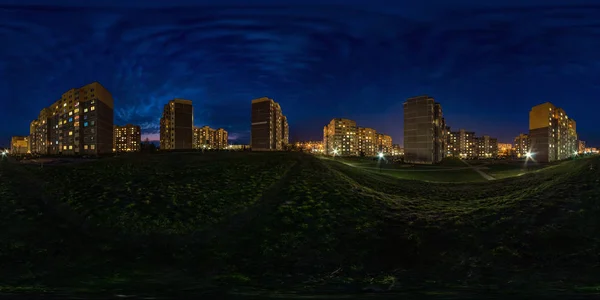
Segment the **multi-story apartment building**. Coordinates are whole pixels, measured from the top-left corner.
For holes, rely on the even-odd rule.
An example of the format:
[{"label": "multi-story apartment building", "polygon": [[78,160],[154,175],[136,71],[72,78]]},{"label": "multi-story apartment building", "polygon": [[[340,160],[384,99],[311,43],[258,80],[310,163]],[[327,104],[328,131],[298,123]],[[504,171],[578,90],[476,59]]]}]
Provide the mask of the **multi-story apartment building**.
[{"label": "multi-story apartment building", "polygon": [[578,140],[578,153],[584,153],[586,148],[586,145],[585,141],[581,140]]},{"label": "multi-story apartment building", "polygon": [[358,127],[357,130],[357,143],[358,151],[359,155],[370,156],[375,156],[379,150],[378,143],[378,138],[377,140],[378,135],[374,129],[370,128]]},{"label": "multi-story apartment building", "polygon": [[282,115],[282,123],[281,127],[282,133],[282,147],[285,148],[289,143],[289,125],[286,116]]},{"label": "multi-story apartment building", "polygon": [[141,150],[141,130],[140,126],[129,124],[125,124],[127,125],[121,126],[113,125],[113,152],[136,152]]},{"label": "multi-story apartment building", "polygon": [[392,147],[392,151],[391,155],[394,156],[403,156],[404,154],[404,149],[397,144],[393,144]]},{"label": "multi-story apartment building", "polygon": [[513,145],[509,143],[498,143],[498,156],[504,156],[504,157],[508,156],[512,156],[512,153]]},{"label": "multi-story apartment building", "polygon": [[378,153],[382,153],[388,155],[390,155],[392,151],[392,140],[391,136],[380,133],[376,133],[377,142],[376,147]]},{"label": "multi-story apartment building", "polygon": [[576,132],[575,121],[569,118],[564,110],[553,105],[552,103],[547,102],[533,107],[529,114],[529,127],[530,149],[535,160],[539,162],[548,162],[565,159],[575,155],[577,135]]},{"label": "multi-story apartment building", "polygon": [[21,155],[26,154],[31,151],[30,150],[29,139],[31,139],[27,136],[14,136],[11,138],[11,142],[10,147],[11,145],[10,153],[14,155]]},{"label": "multi-story apartment building", "polygon": [[475,136],[475,132],[471,131],[466,131],[465,129],[461,129],[458,131],[450,131],[447,136],[446,151],[447,156],[459,157],[464,158],[472,158],[477,157],[478,154],[476,150],[477,148],[477,141]]},{"label": "multi-story apartment building", "polygon": [[96,81],[80,88],[71,89],[64,93],[60,99],[56,101],[49,107],[42,109],[37,120],[32,121],[30,125],[30,138],[32,152],[40,154],[85,155],[93,155],[111,153],[113,148],[113,111],[114,103],[111,93]]},{"label": "multi-story apartment building", "polygon": [[445,134],[447,128],[442,113],[441,105],[431,97],[424,95],[410,98],[404,104],[404,150],[405,161],[411,163],[416,163],[431,164],[440,162],[444,156],[446,139]]},{"label": "multi-story apartment building", "polygon": [[335,118],[330,121],[330,123],[324,127],[324,135],[323,142],[325,153],[328,155],[343,155],[341,156],[355,155],[359,155],[358,146],[358,138],[356,122],[352,120],[340,118]]},{"label": "multi-story apartment building", "polygon": [[289,129],[287,119],[283,114],[280,104],[269,98],[264,97],[252,100],[251,119],[251,146],[253,151],[274,151],[283,150],[284,146],[289,142]]},{"label": "multi-story apartment building", "polygon": [[498,156],[498,143],[497,138],[492,138],[489,136],[485,135],[483,136],[475,138],[475,156],[479,158],[493,158]]},{"label": "multi-story apartment building", "polygon": [[522,157],[526,156],[530,149],[531,144],[530,143],[529,135],[521,133],[519,136],[515,137],[514,142],[514,147],[515,155],[518,157]]},{"label": "multi-story apartment building", "polygon": [[194,127],[193,144],[193,149],[227,149],[228,145],[228,132],[222,128],[214,129],[207,126],[201,127]]},{"label": "multi-story apartment building", "polygon": [[179,99],[174,99],[168,102],[164,107],[162,116],[160,120],[160,150],[168,150],[193,149],[193,106],[191,100]]}]

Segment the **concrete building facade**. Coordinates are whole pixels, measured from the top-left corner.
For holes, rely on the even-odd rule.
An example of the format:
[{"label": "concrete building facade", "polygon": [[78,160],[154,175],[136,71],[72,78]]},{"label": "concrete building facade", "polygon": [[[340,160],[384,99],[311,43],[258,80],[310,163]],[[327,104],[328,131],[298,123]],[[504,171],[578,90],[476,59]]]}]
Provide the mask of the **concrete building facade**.
[{"label": "concrete building facade", "polygon": [[515,155],[518,157],[523,157],[527,155],[527,154],[530,150],[530,142],[529,135],[527,134],[522,134],[522,132],[519,136],[515,137],[514,141],[514,145]]},{"label": "concrete building facade", "polygon": [[160,150],[172,150],[193,149],[193,106],[191,100],[179,99],[170,100],[164,107],[162,116],[160,120]]},{"label": "concrete building facade", "polygon": [[445,138],[446,127],[442,112],[441,105],[435,101],[431,96],[424,95],[407,99],[404,105],[404,150],[405,162],[412,163],[431,164],[440,162],[444,156],[446,137]]},{"label": "concrete building facade", "polygon": [[253,151],[278,151],[283,150],[285,146],[289,143],[289,128],[287,119],[283,114],[280,104],[269,98],[264,97],[252,100],[251,109],[251,147]]},{"label": "concrete building facade", "polygon": [[129,124],[125,124],[127,125],[121,126],[113,125],[113,152],[137,152],[141,150],[141,130],[140,126]]},{"label": "concrete building facade", "polygon": [[577,137],[575,121],[569,118],[564,110],[555,106],[550,101],[533,107],[529,114],[529,127],[530,149],[533,159],[539,162],[549,162],[566,159],[575,155]]},{"label": "concrete building facade", "polygon": [[354,120],[339,118],[333,118],[329,124],[325,126],[323,131],[324,133],[323,142],[325,155],[337,155],[346,156],[357,155],[359,154],[358,147],[358,129]]},{"label": "concrete building facade", "polygon": [[114,104],[112,96],[100,83],[94,82],[79,88],[71,89],[64,93],[61,98],[48,107],[41,110],[37,120],[31,121],[30,130],[31,151],[38,154],[67,155],[94,155],[112,153],[113,147],[113,134]]},{"label": "concrete building facade", "polygon": [[13,136],[11,139],[10,149],[10,153],[14,155],[23,155],[29,153],[30,153],[30,145],[29,141],[30,137],[26,136]]}]

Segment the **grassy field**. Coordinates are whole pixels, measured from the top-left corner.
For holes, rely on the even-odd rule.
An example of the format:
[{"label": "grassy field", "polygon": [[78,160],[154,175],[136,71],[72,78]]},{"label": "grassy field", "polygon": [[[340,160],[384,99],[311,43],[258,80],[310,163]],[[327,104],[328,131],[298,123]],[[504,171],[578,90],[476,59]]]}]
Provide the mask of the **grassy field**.
[{"label": "grassy field", "polygon": [[367,290],[384,292],[437,291],[533,292],[550,294],[561,292],[598,293],[600,238],[600,158],[592,158],[573,161],[526,175],[487,182],[443,183],[399,179],[387,173],[295,153],[182,153],[127,156],[79,164],[44,167],[0,162],[0,262],[0,267],[11,272],[0,272],[0,292],[64,291],[86,293],[108,291],[142,294],[196,293],[236,288],[315,292],[352,293]]}]

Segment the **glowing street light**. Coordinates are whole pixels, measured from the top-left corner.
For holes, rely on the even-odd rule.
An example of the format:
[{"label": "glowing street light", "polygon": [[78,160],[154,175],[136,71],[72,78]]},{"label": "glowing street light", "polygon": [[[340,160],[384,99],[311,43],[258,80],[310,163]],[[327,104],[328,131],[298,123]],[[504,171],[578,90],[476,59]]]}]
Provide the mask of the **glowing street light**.
[{"label": "glowing street light", "polygon": [[336,149],[334,149],[333,152],[334,155],[337,155],[338,154],[338,150]]},{"label": "glowing street light", "polygon": [[378,156],[380,159],[384,158],[384,155],[381,151],[379,154],[378,152]]},{"label": "glowing street light", "polygon": [[526,154],[527,159],[528,158],[532,158],[533,154],[534,153],[528,152]]}]

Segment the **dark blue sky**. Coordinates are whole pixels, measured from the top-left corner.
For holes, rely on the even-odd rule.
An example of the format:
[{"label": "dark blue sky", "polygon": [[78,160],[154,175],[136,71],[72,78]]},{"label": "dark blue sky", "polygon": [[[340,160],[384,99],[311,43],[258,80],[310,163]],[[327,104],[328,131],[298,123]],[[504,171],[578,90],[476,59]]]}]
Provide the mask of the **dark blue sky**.
[{"label": "dark blue sky", "polygon": [[[520,133],[528,131],[528,112],[531,106],[548,101],[563,108],[576,120],[581,139],[600,147],[600,3],[596,1],[490,1],[349,1],[264,1],[215,1],[219,6],[200,1],[97,1],[93,4],[79,4],[93,1],[0,1],[0,146],[8,144],[10,135],[28,135],[30,121],[68,89],[97,80],[109,89],[115,98],[115,123],[139,123],[147,135],[156,139],[162,106],[170,99],[177,97],[193,100],[196,126],[225,127],[239,144],[249,142],[250,99],[267,96],[278,101],[289,120],[291,139],[322,139],[322,127],[333,117],[345,117],[392,136],[395,143],[402,144],[403,102],[409,96],[429,94],[441,103],[448,123],[454,129],[463,128],[494,136],[507,142]],[[61,4],[53,7],[30,5],[37,3]]]}]

